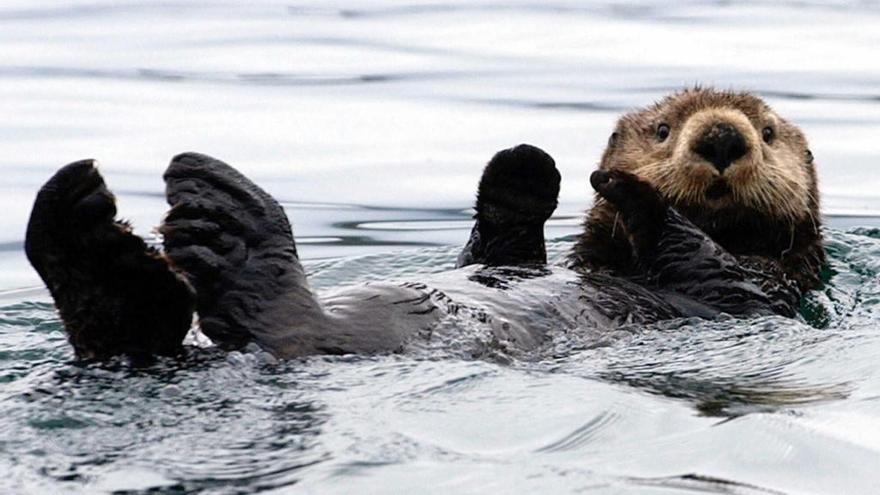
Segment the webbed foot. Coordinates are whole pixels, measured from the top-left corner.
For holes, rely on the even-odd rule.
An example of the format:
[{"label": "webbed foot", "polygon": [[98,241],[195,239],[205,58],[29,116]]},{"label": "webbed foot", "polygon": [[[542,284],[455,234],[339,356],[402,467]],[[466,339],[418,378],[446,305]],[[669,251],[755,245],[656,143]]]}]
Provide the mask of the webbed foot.
[{"label": "webbed foot", "polygon": [[84,359],[102,359],[124,353],[140,360],[155,355],[173,355],[182,351],[182,340],[191,326],[194,298],[191,288],[182,276],[171,270],[163,256],[133,233],[127,223],[116,220],[115,198],[106,186],[93,160],[84,160],[64,166],[39,190],[29,221],[25,243],[25,254],[52,294],[70,340],[78,357]]},{"label": "webbed foot", "polygon": [[171,208],[160,230],[164,237],[165,250],[172,263],[186,273],[197,292],[197,309],[201,330],[218,345],[227,349],[240,348],[253,339],[273,350],[272,338],[293,327],[295,317],[303,319],[321,312],[307,285],[304,272],[298,258],[290,224],[281,206],[268,194],[232,167],[219,160],[197,153],[183,153],[173,158],[165,174],[167,200]]}]

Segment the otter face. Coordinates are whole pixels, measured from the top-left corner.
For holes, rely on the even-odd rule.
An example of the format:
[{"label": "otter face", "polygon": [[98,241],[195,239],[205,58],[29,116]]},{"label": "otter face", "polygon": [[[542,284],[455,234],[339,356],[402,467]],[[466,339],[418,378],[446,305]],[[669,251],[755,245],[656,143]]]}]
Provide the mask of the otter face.
[{"label": "otter face", "polygon": [[788,223],[796,223],[817,215],[818,205],[815,170],[805,137],[797,127],[779,116],[765,103],[755,95],[696,88],[671,95],[653,106],[625,115],[620,119],[603,156],[600,169],[629,171],[652,184],[674,205],[685,211],[700,211],[700,217],[711,217],[713,212],[748,212]]}]

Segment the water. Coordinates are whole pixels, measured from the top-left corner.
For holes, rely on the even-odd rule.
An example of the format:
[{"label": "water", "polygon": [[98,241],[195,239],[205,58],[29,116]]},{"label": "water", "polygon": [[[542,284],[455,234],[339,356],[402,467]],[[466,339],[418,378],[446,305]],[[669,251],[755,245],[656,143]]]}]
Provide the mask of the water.
[{"label": "water", "polygon": [[[156,492],[452,493],[873,493],[880,480],[880,332],[880,193],[880,89],[880,4],[873,2],[495,2],[491,1],[391,2],[54,1],[8,0],[0,8],[0,209],[0,468],[3,493]],[[183,150],[206,151],[237,166],[285,203],[314,284],[320,289],[375,279],[414,277],[450,268],[465,237],[479,169],[494,151],[523,141],[539,145],[555,156],[563,177],[560,208],[547,230],[556,259],[563,254],[589,200],[587,180],[618,114],[684,85],[699,83],[754,89],[807,133],[818,163],[830,258],[827,287],[806,299],[807,323],[775,318],[740,321],[677,321],[649,328],[626,328],[591,343],[562,343],[558,355],[539,362],[472,361],[440,356],[322,357],[279,363],[260,353],[203,354],[185,366],[167,362],[145,371],[118,365],[77,367],[47,295],[21,253],[24,226],[36,188],[60,165],[84,157],[97,157],[126,217],[147,237],[165,210],[160,175],[171,156]]]}]

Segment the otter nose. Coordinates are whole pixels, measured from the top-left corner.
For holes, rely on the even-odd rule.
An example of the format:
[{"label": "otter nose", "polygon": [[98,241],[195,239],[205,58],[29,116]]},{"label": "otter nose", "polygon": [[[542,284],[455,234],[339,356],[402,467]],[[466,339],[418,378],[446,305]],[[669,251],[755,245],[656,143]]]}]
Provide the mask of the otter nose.
[{"label": "otter nose", "polygon": [[693,147],[693,151],[712,163],[721,174],[733,162],[745,155],[747,151],[745,139],[735,126],[725,122],[720,122],[712,125],[696,142]]}]

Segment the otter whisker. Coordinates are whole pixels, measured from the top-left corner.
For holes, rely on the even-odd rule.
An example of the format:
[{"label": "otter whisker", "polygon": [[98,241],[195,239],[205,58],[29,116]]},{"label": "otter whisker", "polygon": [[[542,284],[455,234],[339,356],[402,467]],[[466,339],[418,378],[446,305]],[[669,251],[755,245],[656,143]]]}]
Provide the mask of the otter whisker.
[{"label": "otter whisker", "polygon": [[611,238],[614,239],[616,235],[616,232],[620,214],[619,211],[615,213],[615,215],[612,228]]},{"label": "otter whisker", "polygon": [[807,212],[812,225],[814,234],[817,235],[819,234],[819,229],[813,213],[810,211]]},{"label": "otter whisker", "polygon": [[794,247],[795,228],[794,224],[790,224],[790,240],[789,247],[781,252],[781,257],[784,258],[790,253],[791,253]]}]

